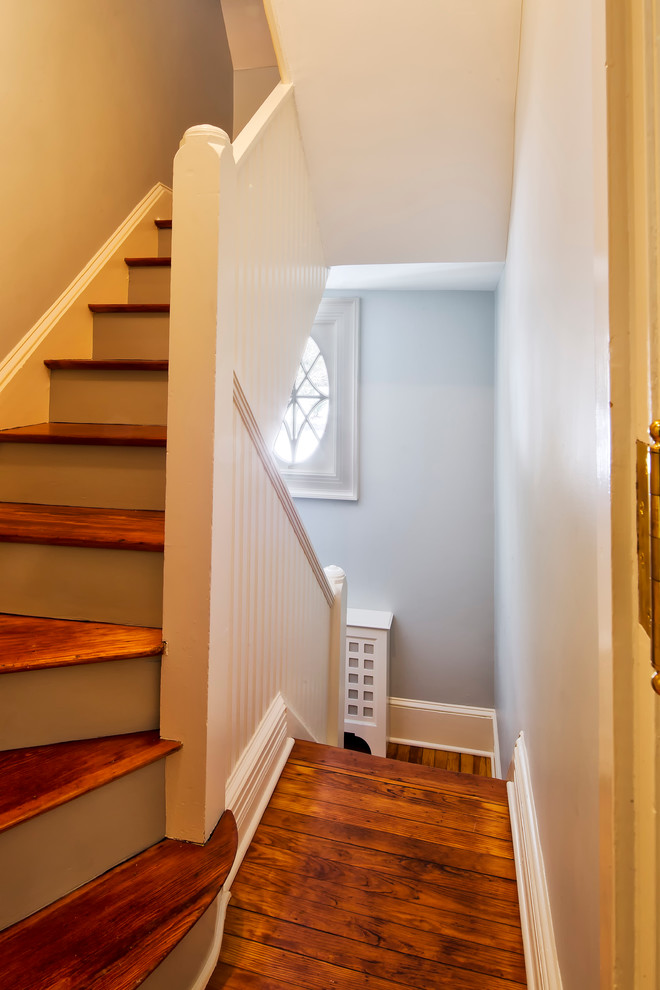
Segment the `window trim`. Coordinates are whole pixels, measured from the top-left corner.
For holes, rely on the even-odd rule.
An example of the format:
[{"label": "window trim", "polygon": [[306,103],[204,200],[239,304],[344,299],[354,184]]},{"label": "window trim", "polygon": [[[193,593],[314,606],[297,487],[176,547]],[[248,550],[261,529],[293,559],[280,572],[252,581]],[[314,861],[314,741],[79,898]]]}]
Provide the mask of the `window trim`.
[{"label": "window trim", "polygon": [[275,454],[282,475],[293,497],[353,500],[358,500],[358,412],[359,298],[324,297],[321,302],[310,334],[318,345],[327,364],[331,385],[329,422],[318,449],[308,460],[287,468]]}]

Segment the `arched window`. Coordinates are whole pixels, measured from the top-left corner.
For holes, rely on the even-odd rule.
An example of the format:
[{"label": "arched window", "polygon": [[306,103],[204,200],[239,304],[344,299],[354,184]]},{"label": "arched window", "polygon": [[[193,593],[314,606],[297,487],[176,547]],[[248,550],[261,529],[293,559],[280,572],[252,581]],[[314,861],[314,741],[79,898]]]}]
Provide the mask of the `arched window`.
[{"label": "arched window", "polygon": [[291,493],[298,497],[357,499],[357,381],[358,359],[358,299],[326,297],[322,301],[303,355],[282,424],[274,445],[274,452]]}]

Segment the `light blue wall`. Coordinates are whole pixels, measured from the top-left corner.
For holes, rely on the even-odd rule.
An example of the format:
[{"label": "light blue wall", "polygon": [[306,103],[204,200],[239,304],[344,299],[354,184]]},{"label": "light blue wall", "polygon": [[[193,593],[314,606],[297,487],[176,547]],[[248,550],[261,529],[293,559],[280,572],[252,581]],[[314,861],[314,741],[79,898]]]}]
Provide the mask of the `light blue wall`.
[{"label": "light blue wall", "polygon": [[296,499],[297,506],[323,564],[335,563],[346,569],[349,585],[349,607],[391,610],[394,614],[390,692],[392,696],[464,705],[493,707],[493,455],[494,297],[488,292],[361,292],[359,413],[360,491],[359,502]]}]

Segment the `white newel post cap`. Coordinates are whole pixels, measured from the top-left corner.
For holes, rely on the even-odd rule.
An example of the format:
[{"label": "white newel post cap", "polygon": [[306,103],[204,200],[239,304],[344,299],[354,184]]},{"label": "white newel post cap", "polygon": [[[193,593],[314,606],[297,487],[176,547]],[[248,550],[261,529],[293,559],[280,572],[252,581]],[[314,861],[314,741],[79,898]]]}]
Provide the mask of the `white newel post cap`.
[{"label": "white newel post cap", "polygon": [[205,124],[201,124],[192,126],[185,131],[179,146],[182,147],[186,144],[191,143],[199,143],[214,144],[224,146],[231,144],[230,138],[226,132],[220,128],[213,125]]},{"label": "white newel post cap", "polygon": [[346,575],[343,569],[336,565],[330,565],[324,568],[325,573],[336,595],[342,588],[346,581]]}]

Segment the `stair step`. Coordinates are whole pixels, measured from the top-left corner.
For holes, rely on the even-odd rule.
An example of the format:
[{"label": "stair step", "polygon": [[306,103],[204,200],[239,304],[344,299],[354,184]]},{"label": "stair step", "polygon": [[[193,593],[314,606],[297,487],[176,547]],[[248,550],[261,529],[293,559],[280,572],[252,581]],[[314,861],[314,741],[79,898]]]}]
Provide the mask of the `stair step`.
[{"label": "stair step", "polygon": [[288,760],[293,763],[342,771],[350,775],[370,777],[377,773],[380,778],[395,783],[424,786],[489,800],[507,803],[506,781],[453,772],[374,756],[355,751],[340,749],[297,739]]},{"label": "stair step", "polygon": [[0,443],[14,443],[115,446],[157,447],[166,447],[166,426],[160,425],[75,423],[43,423],[22,427],[0,430]]},{"label": "stair step", "polygon": [[[129,280],[127,300],[128,304],[147,304],[157,300],[163,303],[169,303],[170,298],[171,259],[165,251],[166,245],[162,245],[163,251],[156,257],[133,257],[124,259],[129,271]],[[159,239],[164,235],[159,234]]]},{"label": "stair step", "polygon": [[127,424],[162,425],[166,424],[168,388],[167,360],[103,360],[85,359],[81,360],[51,360],[44,362],[51,372],[49,411],[49,420],[53,422],[94,422],[108,424]]},{"label": "stair step", "polygon": [[0,777],[2,784],[0,795],[0,832],[7,830],[164,757],[182,748],[179,742],[160,739],[157,732],[151,731],[13,750],[0,753]]},{"label": "stair step", "polygon": [[129,267],[171,267],[171,257],[164,257],[157,256],[153,257],[128,257],[124,258],[125,264]]},{"label": "stair step", "polygon": [[159,510],[164,510],[165,494],[166,430],[163,425],[132,425],[64,422],[40,424],[0,431],[0,501],[24,503]]},{"label": "stair step", "polygon": [[164,540],[164,515],[163,511],[145,510],[111,509],[92,507],[79,507],[6,502],[0,504],[0,543],[46,544],[52,546],[146,551],[159,552],[163,550]]},{"label": "stair step", "polygon": [[0,751],[157,729],[159,724],[160,658],[163,648],[161,630],[148,628],[2,614],[0,618],[0,672],[3,676],[0,691]]},{"label": "stair step", "polygon": [[124,304],[114,303],[112,304],[89,304],[88,307],[93,314],[170,314],[170,303],[126,303]]},{"label": "stair step", "polygon": [[55,987],[69,987],[73,990],[135,990],[163,960],[212,903],[226,879],[236,854],[238,836],[232,813],[226,811],[205,847],[167,838],[62,899],[0,934],[0,963],[3,990],[51,990]]},{"label": "stair step", "polygon": [[[92,357],[99,359],[134,359],[166,360],[169,350],[170,320],[169,305],[161,302],[156,309],[146,309],[138,303],[120,307],[100,307],[94,311],[94,324],[92,350]],[[161,298],[167,299],[169,292],[169,285],[167,291]]]},{"label": "stair step", "polygon": [[166,257],[171,256],[172,234],[172,219],[155,221],[158,229],[158,255]]},{"label": "stair step", "polygon": [[156,360],[150,359],[49,359],[44,361],[45,366],[52,370],[129,371],[147,371],[160,372],[168,370],[168,361],[160,359]]},{"label": "stair step", "polygon": [[0,614],[0,674],[30,671],[64,666],[79,665],[160,655],[163,651],[162,630],[153,628],[118,625],[106,623],[84,622],[7,614]]}]

